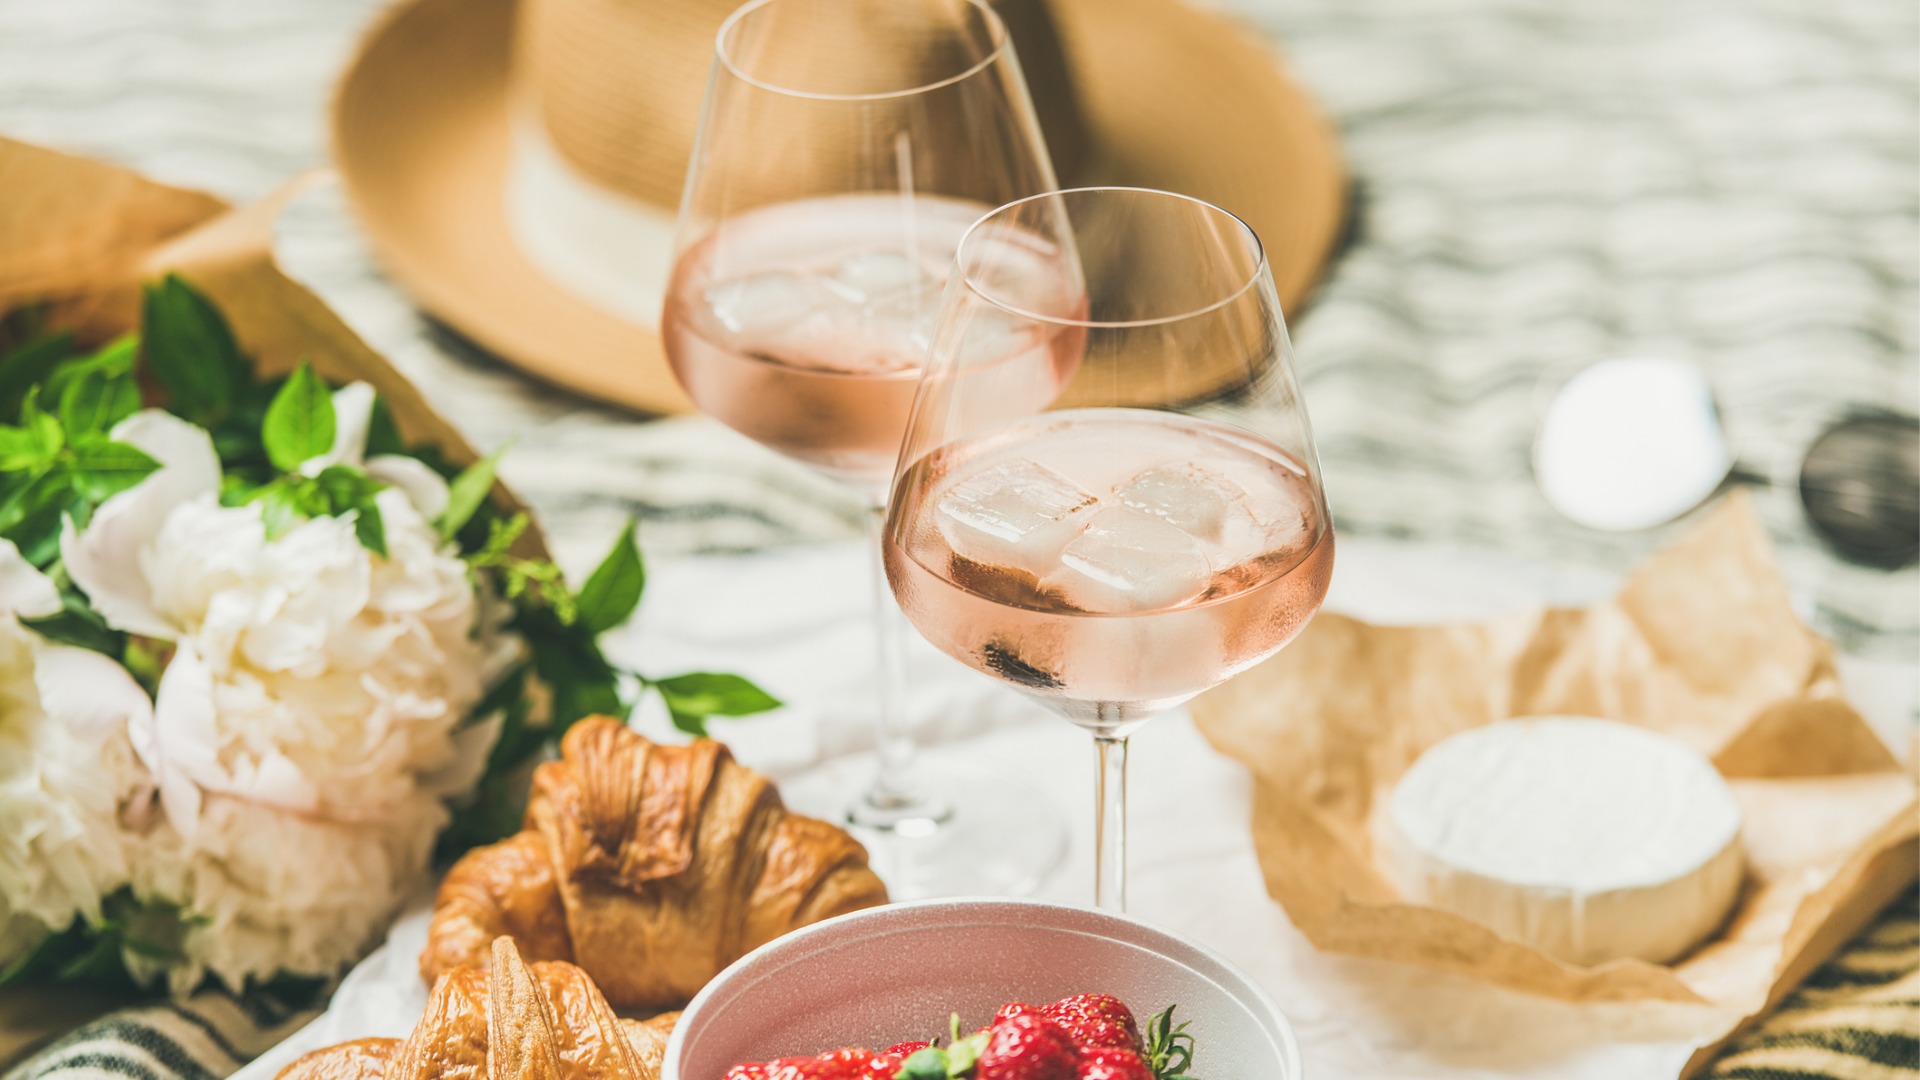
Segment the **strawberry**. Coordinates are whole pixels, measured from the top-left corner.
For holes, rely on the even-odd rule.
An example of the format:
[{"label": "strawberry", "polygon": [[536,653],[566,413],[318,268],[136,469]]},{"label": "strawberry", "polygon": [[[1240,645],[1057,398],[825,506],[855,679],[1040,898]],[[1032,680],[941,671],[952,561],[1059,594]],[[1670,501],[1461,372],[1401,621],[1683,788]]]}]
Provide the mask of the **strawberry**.
[{"label": "strawberry", "polygon": [[1075,1080],[1155,1080],[1154,1074],[1137,1053],[1130,1049],[1110,1046],[1094,1046],[1083,1050]]},{"label": "strawberry", "polygon": [[1079,1048],[1098,1047],[1116,1047],[1138,1051],[1141,1047],[1140,1034],[1135,1019],[1126,1005],[1109,994],[1078,994],[1043,1007],[1039,1012],[1064,1028]]},{"label": "strawberry", "polygon": [[[895,1080],[903,1065],[908,1053],[898,1053],[893,1048],[886,1052],[874,1055],[862,1071],[857,1074],[857,1080]],[[898,1044],[904,1046],[913,1046],[917,1049],[927,1044]]]},{"label": "strawberry", "polygon": [[1008,1018],[1025,1013],[1033,1013],[1042,1011],[1037,1007],[1023,1002],[1014,1001],[1004,1004],[995,1014],[994,1021]]},{"label": "strawberry", "polygon": [[[845,1048],[809,1058],[795,1057],[778,1059],[765,1063],[736,1065],[726,1073],[722,1080],[869,1080],[869,1067],[881,1056],[868,1049]],[[872,1073],[873,1080],[892,1080],[899,1067],[896,1060],[892,1072]]]},{"label": "strawberry", "polygon": [[1023,1012],[997,1020],[991,1025],[986,1043],[977,1060],[975,1080],[1075,1080],[1079,1054],[1070,1035],[1056,1023],[1036,1012]]},{"label": "strawberry", "polygon": [[888,1048],[886,1053],[904,1058],[920,1050],[928,1047],[930,1043],[924,1040],[898,1043]]}]

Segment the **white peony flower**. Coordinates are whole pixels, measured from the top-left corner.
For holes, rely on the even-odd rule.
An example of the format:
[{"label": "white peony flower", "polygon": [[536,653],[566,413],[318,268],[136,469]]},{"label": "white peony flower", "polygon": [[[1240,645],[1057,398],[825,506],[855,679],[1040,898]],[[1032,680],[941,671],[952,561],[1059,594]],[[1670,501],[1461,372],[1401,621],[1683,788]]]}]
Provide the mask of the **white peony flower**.
[{"label": "white peony flower", "polygon": [[390,821],[352,825],[268,808],[230,796],[210,795],[203,805],[194,838],[189,842],[173,829],[158,830],[133,864],[133,881],[138,894],[174,898],[199,920],[184,940],[188,964],[131,968],[141,980],[164,974],[175,993],[191,991],[209,971],[233,988],[280,971],[329,974],[362,955],[383,937],[399,903],[417,886],[448,813],[439,797],[416,790],[407,806],[395,808]]},{"label": "white peony flower", "polygon": [[[377,457],[365,467],[393,485],[376,496],[388,554],[376,557],[357,540],[352,517],[311,519],[268,539],[259,506],[219,506],[219,462],[203,431],[163,413],[147,412],[124,420],[113,435],[148,452],[163,468],[102,505],[84,531],[68,527],[61,540],[67,570],[111,626],[174,644],[151,713],[130,724],[131,745],[156,777],[167,825],[150,836],[132,873],[139,894],[176,901],[201,920],[184,942],[190,965],[169,972],[176,987],[190,986],[206,968],[232,985],[281,970],[329,973],[360,954],[425,868],[434,838],[447,819],[441,797],[471,789],[498,732],[497,722],[463,725],[485,692],[518,656],[518,644],[501,630],[509,609],[477,594],[458,552],[441,542],[421,504],[446,503],[446,484]],[[339,432],[333,450],[305,465],[314,474],[331,464],[360,465],[372,393],[352,386],[335,393]]]},{"label": "white peony flower", "polygon": [[0,539],[0,966],[10,961],[50,931],[64,929],[77,917],[98,921],[102,897],[129,882],[128,836],[121,827],[121,811],[147,783],[147,774],[136,759],[127,735],[129,724],[151,719],[152,703],[122,666],[93,651],[50,643],[18,620],[50,615],[60,608],[53,584],[23,559],[12,543]]}]

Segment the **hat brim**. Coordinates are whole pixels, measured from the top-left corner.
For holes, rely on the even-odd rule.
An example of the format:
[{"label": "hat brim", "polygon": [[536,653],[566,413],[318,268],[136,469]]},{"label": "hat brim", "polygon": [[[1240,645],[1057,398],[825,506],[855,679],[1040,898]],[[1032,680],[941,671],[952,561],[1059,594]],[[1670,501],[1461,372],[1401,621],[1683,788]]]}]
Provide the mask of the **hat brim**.
[{"label": "hat brim", "polygon": [[[671,374],[656,333],[592,303],[543,274],[520,248],[509,227],[505,192],[510,164],[509,66],[514,0],[408,0],[372,27],[337,88],[332,117],[333,151],[349,200],[385,267],[429,313],[535,377],[610,403],[654,413],[686,411],[690,405]],[[1243,217],[1263,238],[1283,307],[1291,313],[1315,283],[1342,225],[1345,184],[1331,129],[1303,93],[1284,77],[1271,50],[1238,27],[1175,0],[1054,0],[1053,6],[1094,153],[1090,173],[1072,180],[1163,188],[1204,198]]]}]

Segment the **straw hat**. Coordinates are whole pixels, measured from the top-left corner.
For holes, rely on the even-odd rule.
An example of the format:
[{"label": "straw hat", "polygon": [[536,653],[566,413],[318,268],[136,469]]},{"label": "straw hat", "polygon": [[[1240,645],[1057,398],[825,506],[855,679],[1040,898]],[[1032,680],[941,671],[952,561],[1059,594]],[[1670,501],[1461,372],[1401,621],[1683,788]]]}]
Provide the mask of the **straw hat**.
[{"label": "straw hat", "polygon": [[[674,215],[718,26],[739,0],[517,0],[405,0],[371,29],[338,86],[333,111],[333,150],[351,202],[387,269],[435,316],[531,374],[601,399],[654,413],[688,408],[661,353],[656,324],[670,259]],[[1232,25],[1174,0],[994,0],[1014,38],[1063,185],[1118,183],[1178,190],[1216,203],[1244,217],[1265,240],[1283,304],[1291,309],[1308,291],[1334,242],[1343,215],[1343,178],[1329,128],[1263,44]]]}]

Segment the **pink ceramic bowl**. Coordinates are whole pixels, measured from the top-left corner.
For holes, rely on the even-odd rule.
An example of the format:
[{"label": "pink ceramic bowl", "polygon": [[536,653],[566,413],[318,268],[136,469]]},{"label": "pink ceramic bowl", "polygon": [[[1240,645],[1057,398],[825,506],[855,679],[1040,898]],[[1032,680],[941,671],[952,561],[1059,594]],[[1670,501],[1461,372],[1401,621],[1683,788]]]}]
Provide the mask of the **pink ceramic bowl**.
[{"label": "pink ceramic bowl", "polygon": [[1050,902],[967,897],[904,903],[857,912],[793,932],[751,953],[722,972],[689,1004],[667,1048],[662,1080],[718,1080],[731,1065],[856,1045],[875,1047],[946,1033],[950,1013],[959,1013],[963,1032],[982,1026],[1008,1000],[1044,1003],[1079,992],[1109,992],[1132,1006],[1141,1021],[1172,1004],[1196,1039],[1194,1074],[1219,1080],[1300,1080],[1302,1072],[1292,1030],[1272,1000],[1250,978],[1211,950],[1128,917]]}]

